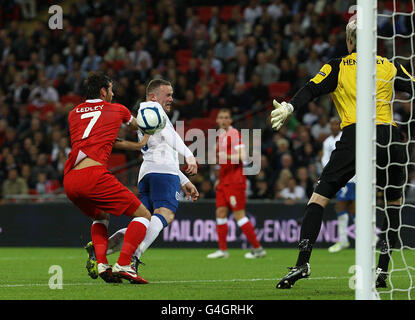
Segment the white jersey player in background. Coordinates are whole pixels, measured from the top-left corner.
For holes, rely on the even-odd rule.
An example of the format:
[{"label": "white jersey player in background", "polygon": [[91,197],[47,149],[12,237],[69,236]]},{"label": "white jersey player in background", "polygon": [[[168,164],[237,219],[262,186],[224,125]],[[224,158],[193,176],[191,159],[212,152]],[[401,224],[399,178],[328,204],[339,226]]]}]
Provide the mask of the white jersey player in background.
[{"label": "white jersey player in background", "polygon": [[[355,176],[336,194],[336,202],[335,209],[337,214],[339,241],[329,247],[328,251],[332,253],[338,252],[350,246],[350,244],[348,240],[347,231],[349,219],[349,214],[354,215],[355,213]],[[331,135],[324,140],[323,145],[322,163],[323,167],[328,163],[331,154],[335,147],[336,142],[340,139],[342,132],[340,126],[340,120],[335,117],[330,120]]]},{"label": "white jersey player in background", "polygon": [[[187,165],[186,174],[193,175],[197,173],[197,165],[195,157],[185,144],[174,128],[166,113],[170,112],[173,99],[173,89],[170,82],[160,79],[154,79],[148,84],[146,92],[146,102],[141,103],[138,112],[145,107],[153,107],[158,109],[161,115],[166,118],[166,125],[161,131],[150,136],[145,136],[147,143],[141,150],[143,154],[143,162],[140,168],[138,180],[139,197],[141,202],[149,209],[152,215],[145,238],[137,249],[133,257],[134,265],[136,269],[140,263],[140,257],[155,240],[161,231],[171,223],[174,219],[178,204],[181,189],[183,190],[187,198],[196,201],[199,195],[196,188],[180,170],[178,154],[183,156]],[[119,251],[122,246],[126,227],[114,233],[108,240],[107,255]],[[123,145],[125,150],[139,150],[136,145],[137,143],[129,142]],[[87,245],[86,249],[93,260],[93,250]],[[141,131],[137,131],[140,142],[144,137]],[[117,148],[122,148],[120,143]]]}]

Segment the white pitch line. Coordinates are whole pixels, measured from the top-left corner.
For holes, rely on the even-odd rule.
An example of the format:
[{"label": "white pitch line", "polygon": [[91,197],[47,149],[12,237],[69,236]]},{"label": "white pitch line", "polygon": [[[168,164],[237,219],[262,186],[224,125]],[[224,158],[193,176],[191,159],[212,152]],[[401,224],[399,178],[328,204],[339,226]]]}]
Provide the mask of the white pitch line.
[{"label": "white pitch line", "polygon": [[[282,278],[258,278],[256,279],[230,279],[226,280],[226,279],[213,280],[209,279],[203,280],[183,280],[161,281],[150,281],[150,284],[168,284],[191,283],[206,283],[229,282],[247,282],[270,281],[277,281]],[[24,287],[43,286],[50,286],[46,283],[41,284],[40,282],[36,284],[12,284],[0,285],[0,288]],[[62,286],[84,286],[107,285],[103,282],[94,283],[88,282],[86,283],[71,283],[67,284],[63,283]],[[351,277],[317,277],[311,278],[305,280],[331,280],[348,279]]]},{"label": "white pitch line", "polygon": [[[282,279],[280,278],[258,278],[254,279],[218,279],[214,280],[210,279],[203,280],[174,280],[170,281],[168,280],[154,281],[150,281],[150,284],[174,284],[197,283],[217,283],[224,282],[222,283],[231,282],[248,282],[271,281],[277,281]],[[49,286],[49,284],[45,283],[39,283],[35,284],[10,284],[0,285],[0,289],[1,288],[26,287]],[[108,285],[98,280],[94,283],[89,282],[83,283],[75,283],[61,284],[64,286],[97,286]],[[315,277],[304,279],[308,281],[313,280],[317,281],[326,280],[343,280],[350,279],[351,276],[345,276],[341,277]],[[402,278],[408,276],[394,276],[394,278]]]},{"label": "white pitch line", "polygon": [[[55,257],[46,256],[44,257],[25,257],[25,260],[37,260],[35,261],[42,260],[48,260],[55,259]],[[0,257],[0,261],[21,260],[23,258],[19,257]],[[79,259],[79,256],[63,256],[65,257],[60,257],[59,260],[68,260]]]}]

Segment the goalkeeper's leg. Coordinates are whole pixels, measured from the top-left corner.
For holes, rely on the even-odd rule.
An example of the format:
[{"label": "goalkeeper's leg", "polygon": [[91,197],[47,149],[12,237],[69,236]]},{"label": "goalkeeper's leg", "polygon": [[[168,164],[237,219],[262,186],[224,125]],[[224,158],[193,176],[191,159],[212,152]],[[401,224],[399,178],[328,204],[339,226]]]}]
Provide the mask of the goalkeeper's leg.
[{"label": "goalkeeper's leg", "polygon": [[400,216],[400,209],[402,205],[402,197],[404,189],[404,182],[406,181],[404,168],[408,161],[407,157],[406,146],[402,143],[395,143],[403,141],[401,134],[397,128],[392,127],[392,143],[390,142],[391,132],[389,127],[378,126],[377,132],[378,142],[382,145],[389,144],[388,148],[377,148],[377,163],[381,168],[388,164],[387,170],[377,169],[377,185],[380,187],[385,187],[384,192],[386,199],[385,218],[380,236],[380,252],[378,264],[376,272],[377,273],[376,286],[378,288],[387,287],[386,282],[389,264],[393,248],[398,246],[399,238]]},{"label": "goalkeeper's leg", "polygon": [[276,287],[280,289],[288,289],[292,287],[296,281],[302,278],[307,278],[311,273],[309,262],[311,255],[312,248],[319,234],[322,222],[324,210],[330,199],[314,192],[307,206],[301,228],[299,246],[299,253],[295,267],[291,267],[288,274],[280,280]]},{"label": "goalkeeper's leg", "polygon": [[307,206],[301,228],[300,237],[298,258],[295,266],[300,266],[305,264],[309,262],[311,255],[312,248],[319,234],[322,222],[324,210],[330,199],[316,193],[313,193]]},{"label": "goalkeeper's leg", "polygon": [[377,274],[376,287],[381,288],[387,288],[386,282],[388,269],[392,253],[392,249],[396,246],[399,234],[398,230],[400,223],[400,211],[401,199],[396,201],[392,201],[387,203],[386,213],[382,227],[380,238],[380,252],[378,264],[377,269]]}]

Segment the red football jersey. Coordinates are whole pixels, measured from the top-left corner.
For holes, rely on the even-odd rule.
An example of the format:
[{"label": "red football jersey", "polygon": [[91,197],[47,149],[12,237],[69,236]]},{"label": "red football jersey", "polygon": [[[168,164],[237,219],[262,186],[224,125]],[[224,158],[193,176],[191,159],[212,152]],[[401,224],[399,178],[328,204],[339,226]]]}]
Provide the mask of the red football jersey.
[{"label": "red football jersey", "polygon": [[[228,185],[233,184],[246,184],[246,178],[243,174],[243,166],[242,162],[237,163],[233,163],[228,158],[227,163],[223,164],[223,160],[219,160],[220,168],[219,174],[219,178],[220,184]],[[230,126],[227,131],[220,134],[218,136],[217,152],[226,152],[227,155],[230,155],[239,153],[239,149],[244,146],[242,141],[240,132],[236,129]]]},{"label": "red football jersey", "polygon": [[112,149],[113,145],[117,136],[122,123],[129,123],[132,119],[131,112],[124,106],[120,104],[106,102],[100,99],[88,100],[74,108],[69,114],[68,118],[71,142],[72,149],[65,164],[64,175],[83,159],[88,157],[103,164],[106,168]]}]

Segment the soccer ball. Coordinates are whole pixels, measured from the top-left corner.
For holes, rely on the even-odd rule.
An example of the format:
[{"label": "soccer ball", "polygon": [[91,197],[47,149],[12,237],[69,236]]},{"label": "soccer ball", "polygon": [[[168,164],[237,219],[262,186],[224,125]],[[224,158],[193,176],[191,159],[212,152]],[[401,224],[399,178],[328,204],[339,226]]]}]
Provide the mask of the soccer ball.
[{"label": "soccer ball", "polygon": [[164,116],[160,114],[160,113],[157,107],[146,107],[138,110],[137,119],[137,123],[142,132],[146,134],[152,135],[160,131],[164,128],[166,124],[166,120]]}]

